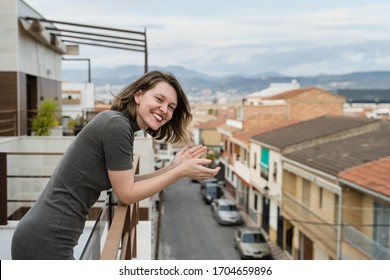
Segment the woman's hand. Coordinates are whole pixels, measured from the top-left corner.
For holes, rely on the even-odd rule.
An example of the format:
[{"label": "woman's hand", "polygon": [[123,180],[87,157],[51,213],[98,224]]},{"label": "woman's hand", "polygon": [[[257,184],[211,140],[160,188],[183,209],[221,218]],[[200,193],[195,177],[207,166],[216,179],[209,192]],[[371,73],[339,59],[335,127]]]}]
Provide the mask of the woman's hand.
[{"label": "woman's hand", "polygon": [[207,147],[202,145],[197,145],[191,148],[189,148],[187,144],[186,146],[182,148],[179,152],[177,152],[173,160],[172,159],[171,167],[174,168],[178,166],[189,159],[198,158],[207,151]]},{"label": "woman's hand", "polygon": [[203,165],[209,165],[212,161],[208,159],[198,158],[193,158],[188,160],[187,160],[181,164],[178,168],[180,168],[183,175],[192,179],[199,180],[205,180],[213,178],[219,171],[221,167],[217,167],[213,169],[211,168],[206,167]]}]

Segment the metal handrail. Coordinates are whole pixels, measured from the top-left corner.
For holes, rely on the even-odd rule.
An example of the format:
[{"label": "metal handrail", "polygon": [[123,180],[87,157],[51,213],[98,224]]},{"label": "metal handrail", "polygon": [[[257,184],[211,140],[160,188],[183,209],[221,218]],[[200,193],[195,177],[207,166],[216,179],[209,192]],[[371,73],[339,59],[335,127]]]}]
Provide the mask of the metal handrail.
[{"label": "metal handrail", "polygon": [[0,110],[0,124],[4,127],[0,129],[0,135],[3,134],[7,135],[16,136],[17,134],[17,110]]},{"label": "metal handrail", "polygon": [[132,205],[124,206],[124,205],[116,207],[114,216],[112,222],[101,256],[101,260],[112,260],[119,259],[123,260],[127,259],[131,259],[136,256],[136,226],[138,222],[138,204],[134,204]]},{"label": "metal handrail", "polygon": [[[137,226],[139,218],[139,207],[138,203],[130,205],[115,204],[117,205],[114,209],[114,213],[106,241],[104,245],[101,257],[102,260],[111,260],[120,259],[122,260],[135,258],[137,254]],[[139,160],[139,156],[135,156],[133,166],[138,174]]]},{"label": "metal handrail", "polygon": [[[101,210],[81,255],[81,259],[131,259],[137,256],[137,226],[139,218],[139,208],[138,203],[126,206],[120,205],[114,201],[113,194],[109,190],[108,195],[108,199]],[[14,152],[0,153],[0,225],[6,225],[8,220],[7,205],[9,201],[7,195],[7,177],[18,178],[26,178],[30,177],[37,178],[46,178],[51,176],[41,175],[37,176],[17,175],[7,175],[7,155],[11,154],[24,155],[38,154],[43,155],[59,155],[62,153],[22,153]],[[100,242],[103,237],[100,233],[95,235],[106,216],[109,216],[106,220],[109,227],[107,237],[102,251],[100,254]],[[134,158],[133,166],[138,174],[139,170],[139,157],[137,154]],[[92,239],[99,237],[98,243]],[[23,200],[17,200],[19,203]],[[30,202],[35,202],[31,200]]]}]

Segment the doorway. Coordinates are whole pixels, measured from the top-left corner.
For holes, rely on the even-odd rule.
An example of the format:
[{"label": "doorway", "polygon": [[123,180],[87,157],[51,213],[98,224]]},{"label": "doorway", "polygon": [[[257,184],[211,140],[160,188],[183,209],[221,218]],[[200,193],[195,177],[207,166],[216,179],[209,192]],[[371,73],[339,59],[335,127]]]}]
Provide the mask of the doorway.
[{"label": "doorway", "polygon": [[38,90],[37,89],[37,78],[36,76],[26,75],[26,91],[27,99],[26,118],[27,122],[25,125],[26,129],[24,130],[29,136],[32,134],[31,123],[33,118],[36,114],[37,108],[38,108],[37,99],[38,99],[37,94]]}]

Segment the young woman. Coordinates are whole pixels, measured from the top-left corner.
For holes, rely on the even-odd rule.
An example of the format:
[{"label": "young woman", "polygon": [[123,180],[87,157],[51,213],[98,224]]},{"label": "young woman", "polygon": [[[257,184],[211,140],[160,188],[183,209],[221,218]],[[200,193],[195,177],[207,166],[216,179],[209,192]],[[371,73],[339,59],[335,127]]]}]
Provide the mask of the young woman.
[{"label": "young woman", "polygon": [[214,177],[220,168],[211,169],[204,166],[210,164],[209,160],[200,158],[207,148],[200,145],[191,148],[185,147],[176,154],[170,165],[149,174],[135,175],[132,164],[133,156],[134,132],[141,129],[148,133],[156,139],[172,143],[185,141],[188,135],[187,126],[192,118],[188,101],[177,79],[171,74],[158,71],[151,71],[126,87],[118,94],[110,110],[99,113],[80,132],[65,153],[44,190],[34,205],[20,221],[15,231],[12,242],[12,259],[74,259],[73,251],[83,230],[89,210],[97,200],[101,192],[112,188],[120,202],[127,205],[139,201],[157,193],[182,178],[187,176],[193,179],[202,180]]}]

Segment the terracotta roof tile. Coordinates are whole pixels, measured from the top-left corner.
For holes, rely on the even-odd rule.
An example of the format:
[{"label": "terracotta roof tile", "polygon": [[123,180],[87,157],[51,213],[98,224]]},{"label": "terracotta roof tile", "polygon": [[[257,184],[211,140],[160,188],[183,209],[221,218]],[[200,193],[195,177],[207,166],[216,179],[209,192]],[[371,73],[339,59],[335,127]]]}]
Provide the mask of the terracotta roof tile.
[{"label": "terracotta roof tile", "polygon": [[345,97],[329,91],[323,89],[318,87],[310,86],[312,87],[305,87],[297,89],[287,91],[280,94],[275,95],[268,97],[263,98],[263,100],[271,100],[288,99],[293,98],[305,93],[312,91],[321,92],[333,95],[338,98],[341,99],[345,99]]},{"label": "terracotta roof tile", "polygon": [[238,128],[234,127],[224,124],[221,125],[217,127],[217,131],[218,131],[223,134],[226,135],[233,135],[231,134],[237,131],[242,131]]},{"label": "terracotta roof tile", "polygon": [[201,129],[216,128],[225,123],[226,122],[226,118],[217,118],[219,119],[211,120],[206,122],[200,123],[194,126]]},{"label": "terracotta roof tile", "polygon": [[390,156],[388,156],[367,163],[352,167],[343,171],[339,173],[339,177],[346,180],[358,185],[366,188],[381,194],[390,197]]},{"label": "terracotta roof tile", "polygon": [[269,100],[284,99],[288,99],[297,96],[301,94],[318,88],[314,87],[303,87],[305,88],[301,88],[287,91],[280,94],[275,95],[268,97],[262,98],[265,100]]}]

